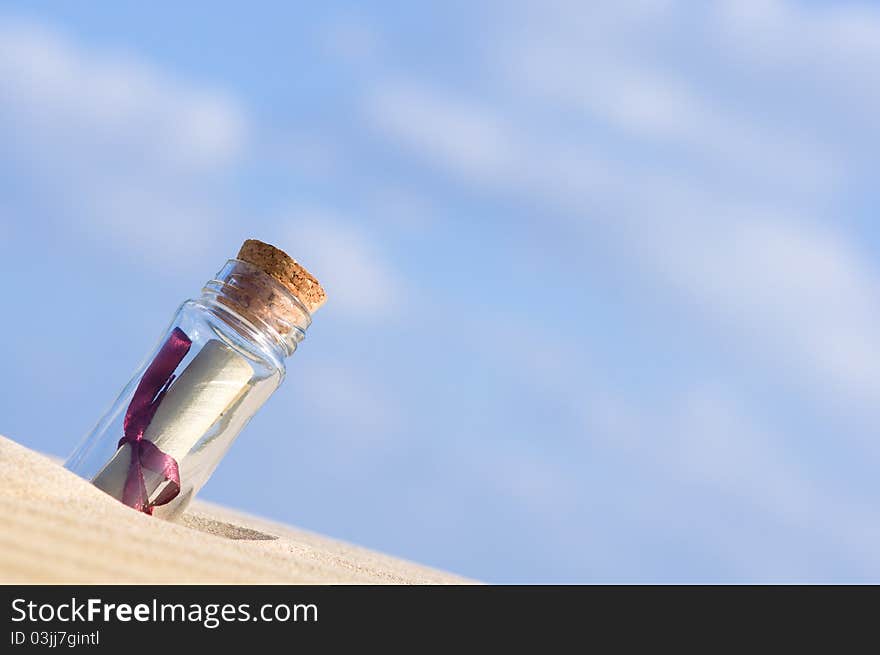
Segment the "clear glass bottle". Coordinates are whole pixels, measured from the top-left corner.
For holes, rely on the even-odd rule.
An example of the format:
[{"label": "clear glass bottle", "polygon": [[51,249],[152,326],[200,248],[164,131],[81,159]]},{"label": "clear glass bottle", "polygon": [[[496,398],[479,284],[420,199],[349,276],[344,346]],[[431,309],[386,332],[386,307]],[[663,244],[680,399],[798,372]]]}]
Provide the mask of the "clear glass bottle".
[{"label": "clear glass bottle", "polygon": [[183,302],[158,345],[95,427],[66,462],[66,467],[128,505],[146,513],[170,519],[178,517],[212,473],[243,427],[284,379],[286,358],[294,353],[311,322],[311,315],[326,299],[322,287],[301,265],[278,249],[258,241],[246,240],[236,259],[232,259],[206,284],[200,297]]}]

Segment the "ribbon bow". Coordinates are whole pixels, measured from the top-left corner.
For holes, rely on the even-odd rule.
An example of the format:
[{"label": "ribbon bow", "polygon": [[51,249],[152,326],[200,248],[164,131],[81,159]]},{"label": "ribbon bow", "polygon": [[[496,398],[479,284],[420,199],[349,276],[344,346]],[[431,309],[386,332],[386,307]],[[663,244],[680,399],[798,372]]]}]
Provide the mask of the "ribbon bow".
[{"label": "ribbon bow", "polygon": [[[123,425],[124,433],[118,445],[130,444],[131,460],[123,492],[123,503],[152,516],[154,506],[164,505],[174,499],[180,492],[180,480],[178,464],[173,457],[164,453],[153,443],[143,436],[175,376],[174,372],[191,347],[193,341],[179,328],[175,328],[143,375],[127,409]],[[168,483],[154,501],[150,502],[144,479],[143,469],[161,474]]]}]

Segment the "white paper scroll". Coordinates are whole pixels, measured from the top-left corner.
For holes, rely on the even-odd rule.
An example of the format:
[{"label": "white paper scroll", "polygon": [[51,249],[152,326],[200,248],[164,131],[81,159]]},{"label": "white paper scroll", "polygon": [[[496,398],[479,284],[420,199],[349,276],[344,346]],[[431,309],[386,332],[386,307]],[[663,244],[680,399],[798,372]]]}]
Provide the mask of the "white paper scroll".
[{"label": "white paper scroll", "polygon": [[[230,347],[213,338],[203,347],[169,388],[143,436],[152,442],[163,452],[174,458],[180,465],[183,458],[225,412],[246,390],[253,375],[253,369],[243,357]],[[124,443],[91,482],[120,501],[131,460],[130,445]],[[163,482],[162,475],[143,470],[148,498],[153,496]]]}]

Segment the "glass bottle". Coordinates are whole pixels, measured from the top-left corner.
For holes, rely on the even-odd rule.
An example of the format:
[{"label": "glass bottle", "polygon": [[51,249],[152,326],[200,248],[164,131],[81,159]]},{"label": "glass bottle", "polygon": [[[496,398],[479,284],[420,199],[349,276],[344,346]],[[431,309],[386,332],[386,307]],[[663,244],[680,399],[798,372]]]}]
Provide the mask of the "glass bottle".
[{"label": "glass bottle", "polygon": [[246,423],[284,380],[286,358],[294,353],[311,322],[311,315],[326,299],[319,282],[298,263],[276,247],[254,240],[245,241],[236,259],[230,260],[204,287],[200,297],[184,301],[153,352],[121,392],[115,402],[64,465],[114,497],[139,511],[170,519],[178,517],[209,477]]}]

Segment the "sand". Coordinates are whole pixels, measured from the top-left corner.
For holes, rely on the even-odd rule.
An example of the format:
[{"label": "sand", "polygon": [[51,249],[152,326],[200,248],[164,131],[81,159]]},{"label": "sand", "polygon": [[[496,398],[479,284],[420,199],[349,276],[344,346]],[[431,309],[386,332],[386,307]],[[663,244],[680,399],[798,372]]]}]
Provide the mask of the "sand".
[{"label": "sand", "polygon": [[144,515],[125,506],[48,458],[0,435],[0,583],[178,583],[453,584],[471,582],[465,579],[335,540],[196,500],[178,523],[172,523]]}]

